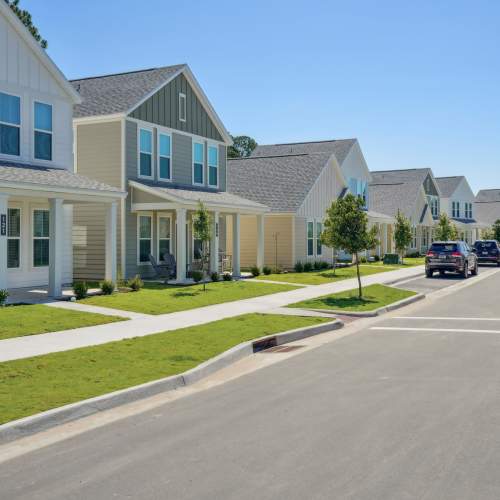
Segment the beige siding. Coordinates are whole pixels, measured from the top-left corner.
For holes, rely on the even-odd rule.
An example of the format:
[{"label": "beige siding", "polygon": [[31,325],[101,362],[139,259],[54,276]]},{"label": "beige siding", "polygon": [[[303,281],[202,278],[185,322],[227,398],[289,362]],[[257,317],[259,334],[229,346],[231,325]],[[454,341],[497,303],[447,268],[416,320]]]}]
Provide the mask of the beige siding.
[{"label": "beige siding", "polygon": [[[121,121],[76,126],[76,149],[77,173],[117,187],[122,187],[121,140]],[[106,209],[104,204],[81,204],[74,207],[73,247],[74,271],[74,279],[102,279],[104,275],[105,263],[105,219]],[[118,263],[120,263],[121,243],[121,208],[119,203],[118,208],[117,245]]]}]

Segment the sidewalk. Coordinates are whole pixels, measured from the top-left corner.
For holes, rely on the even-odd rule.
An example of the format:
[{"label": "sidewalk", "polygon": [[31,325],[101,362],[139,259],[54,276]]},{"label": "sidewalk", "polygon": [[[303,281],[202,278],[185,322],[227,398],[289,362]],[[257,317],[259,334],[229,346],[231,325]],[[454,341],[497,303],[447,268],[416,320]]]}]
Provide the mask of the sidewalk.
[{"label": "sidewalk", "polygon": [[[128,321],[64,331],[16,338],[0,341],[0,362],[73,349],[86,346],[103,344],[108,342],[158,333],[211,322],[248,313],[264,313],[297,302],[347,290],[357,287],[356,278],[338,282],[300,288],[285,292],[232,302],[213,305],[195,309],[155,316],[144,316]],[[362,278],[363,286],[378,283],[386,284],[394,281],[423,275],[423,265],[367,276]]]}]

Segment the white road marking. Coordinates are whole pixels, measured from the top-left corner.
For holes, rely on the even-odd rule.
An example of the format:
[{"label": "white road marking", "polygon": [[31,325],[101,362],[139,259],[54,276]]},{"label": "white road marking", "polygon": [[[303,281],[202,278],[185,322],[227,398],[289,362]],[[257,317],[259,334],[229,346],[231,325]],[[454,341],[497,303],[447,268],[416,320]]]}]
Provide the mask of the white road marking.
[{"label": "white road marking", "polygon": [[397,331],[436,332],[459,333],[483,333],[500,334],[500,330],[469,329],[457,329],[435,328],[423,328],[401,327],[371,327],[370,330]]},{"label": "white road marking", "polygon": [[403,316],[398,317],[394,317],[390,319],[397,319],[420,320],[444,320],[465,321],[500,321],[500,318],[495,318],[473,317],[421,317]]}]

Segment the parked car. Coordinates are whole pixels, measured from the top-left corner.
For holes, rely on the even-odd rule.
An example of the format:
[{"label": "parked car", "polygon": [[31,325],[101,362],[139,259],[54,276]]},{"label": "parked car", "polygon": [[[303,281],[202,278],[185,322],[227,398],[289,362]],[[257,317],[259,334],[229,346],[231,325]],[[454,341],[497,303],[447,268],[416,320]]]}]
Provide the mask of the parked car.
[{"label": "parked car", "polygon": [[500,244],[495,240],[477,240],[474,244],[473,251],[476,255],[479,263],[493,263],[500,267]]},{"label": "parked car", "polygon": [[467,278],[470,272],[476,276],[478,272],[478,261],[476,255],[467,243],[462,241],[435,241],[431,246],[426,255],[425,262],[425,271],[428,278],[432,277],[435,271],[439,271],[442,276],[447,271],[461,274],[463,278]]}]

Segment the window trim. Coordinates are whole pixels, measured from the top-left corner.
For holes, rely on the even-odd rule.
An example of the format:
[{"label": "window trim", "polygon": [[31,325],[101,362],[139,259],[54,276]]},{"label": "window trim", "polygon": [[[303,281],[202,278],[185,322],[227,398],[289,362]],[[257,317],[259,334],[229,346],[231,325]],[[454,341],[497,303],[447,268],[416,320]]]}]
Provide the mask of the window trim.
[{"label": "window trim", "polygon": [[[219,187],[219,182],[220,160],[219,162],[220,157],[219,148],[218,144],[213,143],[208,141],[207,146],[207,161],[206,159],[207,167],[207,186],[211,188],[218,189]],[[210,159],[209,150],[211,147],[215,148],[217,152],[217,165],[210,165]],[[217,176],[217,184],[210,184],[210,168],[216,168]]]},{"label": "window trim", "polygon": [[[154,167],[153,163],[154,155],[154,131],[152,127],[143,126],[139,126],[137,136],[137,174],[138,178],[147,179],[154,179]],[[141,174],[140,164],[141,154],[141,131],[143,130],[149,132],[151,135],[151,144],[152,148],[151,155],[151,175],[149,176]],[[148,152],[144,154],[149,154]]]},{"label": "window trim", "polygon": [[[167,132],[161,129],[157,129],[157,180],[167,182],[172,182],[172,161],[173,153],[172,149],[173,145],[172,134],[171,132]],[[160,135],[166,136],[170,138],[170,155],[168,156],[161,155],[160,148]],[[170,170],[170,178],[161,177],[160,162],[160,158],[169,158]]]},{"label": "window trim", "polygon": [[[313,220],[309,220],[309,218],[306,222],[306,256],[309,257],[314,257],[315,255],[315,221]],[[309,237],[309,224],[312,224],[313,229],[312,236],[313,237]],[[312,253],[309,253],[309,240],[312,240]]]},{"label": "window trim", "polygon": [[19,210],[19,219],[20,223],[19,232],[19,236],[15,237],[9,236],[9,228],[7,225],[7,251],[8,249],[8,244],[9,240],[19,240],[19,265],[16,267],[8,267],[8,250],[7,253],[7,268],[8,272],[20,270],[23,266],[23,243],[22,239],[23,229],[23,210],[21,206],[8,206],[7,211],[7,224],[9,223],[9,219],[8,214],[9,210]]},{"label": "window trim", "polygon": [[[321,257],[323,256],[322,249],[323,246],[320,239],[320,235],[323,230],[323,221],[320,221],[316,220],[315,223],[315,228],[316,234],[315,232],[315,237],[316,247],[315,245],[316,256]],[[321,229],[320,234],[318,234],[318,226],[321,226]],[[319,248],[319,253],[318,251]]]},{"label": "window trim", "polygon": [[[37,206],[32,208],[31,213],[31,232],[30,230],[31,236],[31,269],[47,269],[50,265],[50,233],[51,235],[50,228],[50,207],[41,207]],[[34,244],[35,240],[49,240],[49,264],[42,266],[35,266],[34,259],[35,259]],[[49,237],[35,237],[34,232],[35,226],[34,215],[36,211],[46,211],[49,215]]]},{"label": "window trim", "polygon": [[[192,185],[197,186],[205,186],[205,162],[206,164],[205,158],[206,154],[205,149],[205,142],[204,142],[193,140],[192,143]],[[203,152],[202,169],[202,182],[200,183],[195,182],[195,145],[197,144],[202,145]]]},{"label": "window trim", "polygon": [[[140,261],[140,240],[149,240],[151,244],[150,247],[151,254],[154,256],[154,247],[153,243],[154,238],[153,223],[153,212],[137,212],[137,231],[136,235],[137,247],[137,256],[136,254],[137,265],[140,266],[151,265],[149,259],[145,262]],[[150,226],[151,230],[150,234],[150,238],[140,238],[140,221],[141,217],[148,217],[151,223]]]},{"label": "window trim", "polygon": [[[54,105],[51,103],[36,99],[33,99],[32,104],[33,120],[32,125],[32,157],[33,161],[40,162],[48,164],[54,164]],[[36,103],[46,105],[51,107],[52,117],[52,130],[48,131],[43,129],[37,129],[35,125],[36,121],[35,116],[36,110],[35,112]],[[51,138],[51,159],[49,160],[38,158],[36,156],[35,150],[36,142],[35,138],[36,132],[50,134]]]},{"label": "window trim", "polygon": [[17,127],[19,130],[19,155],[13,155],[6,153],[0,152],[0,157],[4,157],[12,159],[13,158],[21,158],[22,154],[22,138],[23,116],[22,117],[23,109],[23,100],[21,95],[14,93],[0,90],[0,92],[9,96],[19,98],[19,106],[20,116],[19,125],[14,124],[6,122],[0,121],[0,124],[13,127]]},{"label": "window trim", "polygon": [[[160,250],[160,240],[169,240],[169,249],[171,254],[173,254],[172,250],[172,225],[173,227],[172,220],[172,214],[157,212],[157,231],[156,246],[158,262],[164,262],[161,257]],[[168,238],[160,238],[160,220],[161,218],[169,219],[170,237]]]},{"label": "window trim", "polygon": [[[185,123],[187,118],[187,98],[185,93],[179,92],[178,97],[178,111],[179,111],[178,115],[179,121]],[[181,111],[183,111],[183,118]],[[181,104],[182,100],[184,102]]]}]

